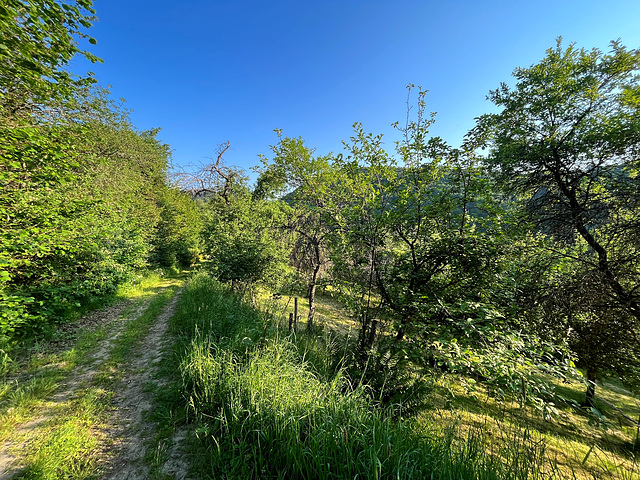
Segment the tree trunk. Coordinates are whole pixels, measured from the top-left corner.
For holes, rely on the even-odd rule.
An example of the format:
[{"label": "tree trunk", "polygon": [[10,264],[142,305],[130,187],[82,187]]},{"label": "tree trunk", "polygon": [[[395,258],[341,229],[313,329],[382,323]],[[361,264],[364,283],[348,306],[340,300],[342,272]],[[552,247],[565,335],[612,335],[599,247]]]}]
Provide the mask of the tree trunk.
[{"label": "tree trunk", "polygon": [[370,348],[373,346],[376,334],[378,322],[377,320],[373,320],[370,327],[368,342],[368,347]]},{"label": "tree trunk", "polygon": [[585,402],[585,407],[590,408],[595,406],[595,398],[596,382],[595,384],[596,376],[596,371],[591,369],[592,368],[587,367],[587,373],[586,371],[587,381],[587,386]]},{"label": "tree trunk", "polygon": [[403,319],[398,329],[395,339],[396,341],[400,341],[404,338],[405,332],[405,323],[404,319]]},{"label": "tree trunk", "polygon": [[308,293],[309,311],[307,325],[307,330],[310,331],[313,327],[315,312],[315,295],[317,286],[314,279],[309,286]]},{"label": "tree trunk", "polygon": [[[557,186],[568,201],[573,222],[576,229],[579,234],[596,253],[598,257],[598,270],[604,276],[614,298],[626,307],[627,311],[634,316],[636,320],[640,322],[640,307],[632,291],[628,291],[619,281],[611,267],[608,257],[608,252],[604,245],[597,241],[585,224],[582,215],[584,206],[580,205],[576,194],[562,178],[559,169],[553,169],[552,173]],[[562,164],[558,152],[554,152],[554,158],[557,164]]]},{"label": "tree trunk", "polygon": [[360,346],[360,350],[363,355],[368,351],[368,343],[367,345],[369,324],[368,312],[366,309],[362,317],[361,324],[360,339],[359,337]]},{"label": "tree trunk", "polygon": [[314,243],[315,261],[315,265],[312,273],[312,277],[310,285],[308,290],[309,312],[307,326],[307,331],[310,331],[313,327],[315,312],[315,296],[317,284],[319,273],[321,266],[321,255],[319,243]]}]

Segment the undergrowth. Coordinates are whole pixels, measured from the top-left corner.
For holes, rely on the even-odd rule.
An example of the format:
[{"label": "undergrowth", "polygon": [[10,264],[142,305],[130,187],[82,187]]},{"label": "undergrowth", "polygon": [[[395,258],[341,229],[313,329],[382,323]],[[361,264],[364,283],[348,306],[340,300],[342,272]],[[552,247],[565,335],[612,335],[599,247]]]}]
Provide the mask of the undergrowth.
[{"label": "undergrowth", "polygon": [[268,315],[262,314],[240,300],[211,278],[200,274],[186,287],[173,320],[173,331],[179,338],[174,361],[179,365],[182,378],[180,393],[191,431],[195,432],[193,475],[202,478],[260,478],[351,479],[355,478],[510,479],[543,478],[538,467],[543,446],[517,438],[499,456],[486,451],[482,429],[470,430],[463,441],[458,440],[452,429],[431,428],[412,419],[397,419],[394,405],[383,407],[373,402],[365,384],[353,385],[341,369],[328,376],[328,369],[318,369],[304,357],[311,339],[281,334]]}]

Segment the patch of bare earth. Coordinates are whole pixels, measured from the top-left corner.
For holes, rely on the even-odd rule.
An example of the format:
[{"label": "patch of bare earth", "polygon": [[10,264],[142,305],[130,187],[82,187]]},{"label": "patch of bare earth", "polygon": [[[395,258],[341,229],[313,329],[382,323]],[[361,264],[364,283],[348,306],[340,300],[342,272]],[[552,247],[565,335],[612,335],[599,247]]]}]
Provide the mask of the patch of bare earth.
[{"label": "patch of bare earth", "polygon": [[[147,440],[153,436],[154,426],[145,421],[145,415],[152,407],[152,395],[146,387],[149,382],[160,382],[155,374],[162,359],[162,353],[167,341],[165,336],[170,318],[173,314],[181,292],[178,292],[156,320],[148,335],[139,347],[138,355],[133,361],[125,374],[121,387],[116,392],[114,403],[115,409],[109,435],[114,440],[113,449],[104,479],[113,480],[139,480],[148,479],[150,474],[145,458],[148,446]],[[180,448],[184,435],[178,431],[173,439],[173,446],[169,452],[169,458],[163,469],[163,473],[179,480],[185,479],[189,465],[183,460]]]}]

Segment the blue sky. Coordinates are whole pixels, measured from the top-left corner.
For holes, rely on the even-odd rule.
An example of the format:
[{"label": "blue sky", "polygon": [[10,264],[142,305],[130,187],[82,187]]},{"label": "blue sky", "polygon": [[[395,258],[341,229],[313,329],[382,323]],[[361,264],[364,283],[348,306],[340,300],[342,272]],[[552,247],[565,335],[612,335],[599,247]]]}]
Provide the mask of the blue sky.
[{"label": "blue sky", "polygon": [[232,145],[225,157],[226,163],[248,170],[258,163],[258,154],[271,155],[269,146],[278,141],[273,129],[282,129],[285,136],[300,137],[319,154],[342,151],[341,141],[350,138],[353,122],[361,122],[367,132],[384,133],[390,150],[396,136],[390,125],[406,117],[406,85],[412,83],[427,89],[427,110],[438,112],[432,131],[456,147],[477,116],[492,109],[485,96],[502,82],[510,83],[512,69],[537,63],[558,36],[581,47],[607,49],[611,40],[620,38],[628,48],[640,48],[640,2],[636,0],[440,1],[367,0],[313,1],[95,0],[98,20],[89,32],[99,43],[89,49],[105,63],[88,66],[78,59],[72,66],[75,71],[92,70],[102,85],[110,85],[114,98],[126,98],[134,125],[141,129],[161,127],[160,139],[172,146],[174,163],[178,168],[205,163],[214,155],[217,145],[228,140]]}]

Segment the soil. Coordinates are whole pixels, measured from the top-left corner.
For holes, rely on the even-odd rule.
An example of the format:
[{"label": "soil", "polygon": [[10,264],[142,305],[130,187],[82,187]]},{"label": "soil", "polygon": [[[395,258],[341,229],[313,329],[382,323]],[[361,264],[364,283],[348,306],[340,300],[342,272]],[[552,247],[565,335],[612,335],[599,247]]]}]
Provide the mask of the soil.
[{"label": "soil", "polygon": [[[103,460],[101,480],[141,480],[150,478],[149,466],[144,462],[147,451],[147,439],[153,436],[153,426],[145,421],[145,414],[152,406],[152,395],[149,382],[161,382],[156,373],[167,340],[165,336],[169,319],[172,315],[181,292],[179,291],[156,319],[148,334],[139,346],[135,357],[128,360],[124,374],[116,386],[112,402],[109,422],[104,431],[105,442],[100,456]],[[35,418],[17,427],[15,438],[27,439],[19,443],[8,441],[0,444],[0,480],[7,480],[19,476],[25,466],[12,454],[23,449],[38,432],[38,427],[50,419],[56,405],[70,400],[81,386],[87,384],[97,375],[100,365],[107,360],[114,342],[126,328],[127,323],[141,315],[148,305],[147,301],[126,317],[121,316],[128,303],[122,303],[90,314],[72,326],[67,327],[70,339],[79,329],[92,329],[98,326],[107,326],[109,332],[106,338],[97,345],[89,362],[73,371],[47,402],[47,407]],[[172,440],[168,459],[161,471],[166,477],[182,480],[187,477],[188,464],[184,461],[180,446],[186,433],[178,431]],[[49,346],[52,350],[61,350],[68,347],[71,340],[63,340]]]}]

